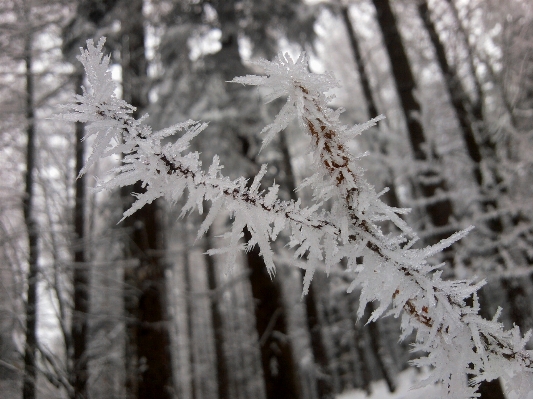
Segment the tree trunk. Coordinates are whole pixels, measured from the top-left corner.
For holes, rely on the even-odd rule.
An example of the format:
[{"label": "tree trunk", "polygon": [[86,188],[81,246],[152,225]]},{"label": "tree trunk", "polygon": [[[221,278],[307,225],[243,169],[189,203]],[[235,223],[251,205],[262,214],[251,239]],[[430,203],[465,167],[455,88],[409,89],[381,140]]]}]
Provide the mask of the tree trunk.
[{"label": "tree trunk", "polygon": [[373,97],[369,79],[365,69],[365,65],[363,61],[358,40],[349,16],[349,10],[347,6],[341,6],[341,16],[342,18],[348,33],[348,37],[358,73],[362,90],[367,108],[367,113],[370,119],[378,116],[378,111]]},{"label": "tree trunk", "polygon": [[[32,53],[32,33],[27,33],[24,52],[26,72],[26,118],[27,126],[26,130],[27,136],[26,163],[25,188],[25,195],[23,201],[23,209],[24,219],[27,231],[29,252],[28,259],[27,290],[27,296],[25,306],[26,325],[25,332],[26,340],[24,352],[24,366],[23,399],[36,399],[36,391],[37,367],[36,361],[37,345],[37,294],[39,267],[38,262],[39,255],[37,222],[34,213],[34,180],[36,139],[34,105],[34,85],[32,67],[33,60]],[[29,21],[30,6],[24,3],[24,18]]]},{"label": "tree trunk", "polygon": [[[127,245],[131,255],[138,259],[138,264],[135,269],[127,269],[125,273],[125,282],[128,287],[125,292],[125,308],[128,320],[126,351],[127,389],[129,398],[140,399],[171,399],[173,390],[169,331],[166,307],[165,264],[163,257],[165,246],[162,231],[162,217],[157,200],[143,208],[127,219],[126,225],[129,229],[130,235]],[[124,1],[121,8],[122,44],[121,54],[122,60],[123,98],[137,108],[137,118],[140,110],[148,104],[146,92],[147,62],[145,58],[143,4],[143,0],[133,0],[128,2]],[[138,182],[133,188],[134,192],[141,193],[143,189]],[[129,193],[131,189],[122,191]]]},{"label": "tree trunk", "polygon": [[[224,337],[224,327],[222,319],[222,315],[218,305],[221,294],[217,290],[216,268],[212,256],[205,254],[207,269],[208,284],[210,292],[210,308],[215,340],[215,348],[217,376],[218,394],[218,399],[229,399],[229,390],[228,367],[224,349],[225,340]],[[210,230],[205,233],[205,252],[211,248],[211,233]]]},{"label": "tree trunk", "polygon": [[457,28],[463,40],[464,45],[467,50],[467,61],[472,79],[474,83],[475,98],[469,101],[472,105],[472,113],[478,120],[482,120],[483,108],[483,94],[482,85],[476,73],[476,67],[471,46],[468,39],[468,35],[464,28],[460,18],[459,13],[455,5],[453,0],[445,0],[449,5],[452,12],[453,13]]},{"label": "tree trunk", "polygon": [[[496,144],[487,137],[482,141],[480,133],[484,133],[484,121],[482,117],[481,106],[472,103],[463,86],[454,68],[450,66],[447,60],[445,50],[431,17],[427,1],[423,0],[418,3],[418,12],[428,33],[436,54],[437,61],[443,75],[447,91],[459,122],[469,157],[474,165],[473,173],[481,195],[487,194],[481,171],[481,163],[486,157],[493,158],[486,160],[490,163],[497,163]],[[502,278],[502,284],[506,292],[511,309],[511,320],[525,331],[531,324],[531,312],[527,302],[526,295],[519,279],[511,277]],[[494,239],[498,239],[504,231],[504,223],[501,217],[495,217],[486,222],[487,227],[493,234]],[[480,205],[482,212],[490,212],[499,209],[497,198],[482,199]],[[499,182],[503,180],[497,169],[493,167],[490,171],[494,180]],[[493,256],[503,263],[495,244]],[[482,96],[480,91],[477,96]],[[482,103],[481,98],[477,102]],[[489,136],[486,132],[483,136]]]},{"label": "tree trunk", "polygon": [[[369,118],[374,118],[378,116],[377,107],[373,98],[369,80],[361,54],[358,40],[349,16],[349,12],[348,7],[344,6],[341,9],[341,14],[344,22],[347,29],[350,43],[367,107],[367,111]],[[371,345],[377,360],[378,365],[385,379],[390,392],[394,392],[396,388],[395,376],[388,366],[390,362],[390,356],[387,356],[380,342],[380,332],[377,320],[362,328],[369,328],[370,334]],[[389,186],[389,190],[385,195],[386,202],[391,206],[396,207],[400,206],[392,178],[385,182],[385,186]],[[380,151],[383,155],[387,155],[387,150],[384,146],[380,146]],[[370,315],[374,309],[374,306],[371,302],[367,308]],[[392,171],[388,171],[388,175],[392,176]]]},{"label": "tree trunk", "polygon": [[[388,388],[390,392],[395,392],[397,388],[396,377],[396,371],[394,368],[394,362],[387,348],[384,347],[382,341],[382,335],[380,330],[378,321],[374,321],[365,326],[368,328],[371,345],[374,355],[375,354],[378,366],[386,382]],[[370,316],[375,309],[375,303],[371,302],[367,305],[368,311],[368,316]]]},{"label": "tree trunk", "polygon": [[468,154],[474,165],[473,174],[479,187],[483,184],[480,166],[482,157],[475,131],[473,125],[476,121],[474,115],[472,115],[472,105],[469,104],[470,112],[467,108],[468,97],[455,71],[449,64],[447,60],[444,46],[440,39],[435,26],[431,18],[427,2],[423,0],[418,2],[418,12],[429,35],[430,40],[435,50],[437,61],[443,75],[445,85],[462,132]]},{"label": "tree trunk", "polygon": [[[301,399],[300,384],[298,377],[297,366],[294,360],[288,329],[287,316],[279,280],[272,281],[268,274],[263,260],[258,249],[254,248],[246,254],[247,266],[250,271],[250,280],[255,306],[256,328],[259,339],[262,365],[267,399]],[[236,15],[235,0],[229,1],[214,1],[222,33],[220,51],[210,57],[211,65],[219,70],[224,80],[231,80],[235,75],[244,74],[248,71],[240,59],[238,43],[238,27]],[[252,162],[256,162],[253,154],[248,151],[249,143],[245,132],[240,138],[243,144],[241,154]],[[242,98],[242,88],[234,86],[227,89],[231,101],[243,101],[250,98]],[[245,228],[244,233],[245,242],[250,239],[250,232]]]},{"label": "tree trunk", "polygon": [[[85,246],[85,191],[86,177],[79,174],[84,164],[84,129],[82,123],[77,122],[75,127],[76,131],[76,176],[80,176],[76,179],[75,190],[74,227],[76,237],[74,253],[74,261],[75,265],[73,278],[74,298],[74,305],[71,332],[71,336],[73,347],[72,363],[73,373],[71,377],[72,385],[72,399],[88,399],[88,360],[87,356],[88,336],[88,322],[87,317],[89,313],[90,300],[89,293],[90,283]],[[75,78],[77,94],[82,95],[81,86],[83,82],[83,76],[80,70]]]},{"label": "tree trunk", "polygon": [[[428,161],[429,157],[425,147],[428,143],[420,120],[421,108],[414,94],[416,84],[398,28],[394,14],[389,0],[372,0],[377,12],[377,19],[389,58],[393,76],[403,112],[407,125],[410,144],[416,161]],[[442,227],[447,225],[453,212],[453,207],[450,199],[445,197],[436,201],[432,201],[425,207],[434,227]],[[427,170],[421,173],[421,180],[418,185],[424,198],[430,198],[437,194],[447,192],[446,183],[437,170]],[[445,237],[445,233],[435,234],[432,241],[437,241]],[[439,158],[438,154],[431,148],[432,157],[436,162]]]},{"label": "tree trunk", "polygon": [[189,346],[190,379],[190,386],[191,398],[194,399],[197,397],[197,388],[198,386],[197,381],[196,364],[195,349],[196,345],[194,337],[195,337],[194,326],[194,317],[193,292],[192,282],[190,272],[190,262],[188,250],[185,250],[183,256],[183,269],[186,298],[187,326],[187,330]]},{"label": "tree trunk", "polygon": [[[358,39],[349,16],[349,9],[345,6],[341,6],[341,14],[348,33],[349,40],[360,81],[367,108],[367,116],[371,119],[377,117],[379,113],[373,96],[369,78],[365,68],[365,65],[362,57]],[[393,177],[394,176],[393,172],[389,167],[388,173],[388,177],[386,181],[384,181],[384,186],[389,188],[389,191],[384,194],[384,202],[393,207],[400,207],[400,203],[397,195],[396,186]],[[382,155],[386,156],[388,153],[386,146],[381,138],[379,147],[379,151]]]},{"label": "tree trunk", "polygon": [[[480,85],[476,83],[478,99],[476,104],[471,102],[454,68],[449,65],[444,46],[432,21],[427,1],[421,0],[418,4],[418,13],[428,33],[436,55],[437,62],[441,70],[449,97],[461,130],[467,153],[473,164],[473,175],[481,194],[483,194],[484,184],[481,168],[482,152],[479,144],[480,138],[476,136],[476,125],[482,125],[481,92]],[[482,399],[504,399],[504,394],[498,379],[489,382],[483,381],[480,386],[479,391]],[[503,225],[500,217],[487,221],[487,227],[499,236],[503,231]],[[482,200],[481,207],[485,212],[497,207],[496,200]],[[495,157],[494,146],[489,145],[488,151]],[[504,287],[509,295],[511,291],[504,280]],[[491,319],[488,314],[484,317]],[[517,316],[514,311],[512,316]],[[515,304],[516,300],[510,303]]]},{"label": "tree trunk", "polygon": [[[319,399],[325,399],[332,398],[334,394],[334,390],[332,378],[328,374],[330,367],[326,349],[322,332],[322,327],[319,321],[318,308],[314,284],[310,284],[308,293],[305,297],[306,320],[311,342],[311,347],[314,360],[319,368],[319,372],[316,378],[317,391]],[[286,137],[286,132],[280,132],[280,149],[282,153],[282,161],[284,170],[286,191],[289,193],[290,199],[296,201],[297,197],[295,192],[296,184],[293,169],[291,163],[291,159]],[[305,270],[299,269],[303,281]]]},{"label": "tree trunk", "polygon": [[[272,281],[268,274],[263,260],[258,251],[257,246],[246,254],[248,267],[251,273],[250,277],[252,292],[255,304],[256,325],[259,341],[267,399],[300,399],[300,389],[296,366],[293,357],[286,318],[287,314],[282,298],[281,288],[278,281]],[[244,238],[247,242],[252,238],[246,228]]]}]

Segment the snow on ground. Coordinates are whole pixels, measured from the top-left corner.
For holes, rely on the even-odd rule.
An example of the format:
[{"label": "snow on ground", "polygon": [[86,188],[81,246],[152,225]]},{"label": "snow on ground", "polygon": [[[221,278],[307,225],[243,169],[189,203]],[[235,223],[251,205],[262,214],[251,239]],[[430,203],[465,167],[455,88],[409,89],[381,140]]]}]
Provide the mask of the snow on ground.
[{"label": "snow on ground", "polygon": [[349,391],[337,396],[337,399],[440,399],[436,396],[438,395],[437,390],[434,386],[430,386],[414,390],[410,390],[411,387],[423,377],[415,369],[410,368],[399,374],[398,379],[398,389],[393,393],[389,392],[386,384],[383,380],[371,383],[371,395],[367,396],[365,392],[361,390],[357,390]]},{"label": "snow on ground", "polygon": [[[381,380],[371,384],[371,395],[367,396],[365,392],[361,390],[354,390],[338,395],[336,399],[441,399],[438,395],[437,390],[435,386],[429,386],[414,390],[409,389],[423,378],[425,374],[420,374],[419,371],[413,368],[409,368],[398,375],[398,382],[399,386],[396,392],[392,393],[389,392],[385,381]],[[520,397],[514,393],[506,392],[507,399],[533,399],[533,390],[525,397]],[[530,381],[531,386],[533,387],[533,382]]]}]

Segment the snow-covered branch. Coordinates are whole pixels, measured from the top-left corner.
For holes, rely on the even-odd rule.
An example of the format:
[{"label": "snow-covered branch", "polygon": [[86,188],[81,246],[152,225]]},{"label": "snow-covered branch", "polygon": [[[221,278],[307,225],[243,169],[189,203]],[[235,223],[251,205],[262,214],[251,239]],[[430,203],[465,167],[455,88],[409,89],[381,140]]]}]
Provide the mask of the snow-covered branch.
[{"label": "snow-covered branch", "polygon": [[[444,281],[438,268],[430,265],[426,260],[466,235],[469,229],[457,233],[435,245],[421,249],[410,249],[416,235],[397,214],[402,210],[393,209],[382,202],[372,186],[365,179],[356,159],[347,150],[346,140],[359,134],[382,117],[350,128],[339,122],[340,111],[335,112],[328,107],[325,93],[337,85],[332,76],[309,74],[308,61],[303,54],[295,63],[290,57],[281,55],[273,62],[263,60],[256,63],[265,70],[266,76],[250,76],[235,78],[234,82],[262,86],[270,90],[268,101],[286,95],[287,102],[274,122],[265,129],[267,140],[287,126],[289,119],[296,117],[303,129],[311,137],[315,163],[320,169],[311,180],[317,202],[336,196],[338,200],[331,216],[350,232],[340,234],[350,241],[332,251],[348,259],[348,269],[356,274],[349,291],[356,286],[362,287],[358,316],[361,317],[368,302],[378,300],[380,304],[370,317],[373,322],[389,309],[388,314],[402,315],[403,337],[416,330],[416,342],[414,350],[427,352],[428,356],[417,360],[414,364],[433,367],[428,382],[442,382],[443,396],[467,398],[473,397],[479,382],[499,377],[507,371],[509,375],[532,371],[531,355],[523,349],[531,334],[522,339],[518,327],[510,331],[504,331],[496,316],[491,322],[480,317],[476,293],[485,283],[471,280]],[[401,237],[385,237],[376,222],[391,221],[411,240],[406,246]],[[474,376],[469,387],[465,382],[466,373]],[[474,306],[468,306],[466,301],[474,295]],[[362,265],[356,262],[362,257]]]},{"label": "snow-covered branch", "polygon": [[[113,189],[141,181],[145,189],[124,217],[162,196],[174,203],[183,196],[187,198],[182,214],[196,210],[202,213],[204,200],[211,201],[211,207],[200,228],[199,236],[207,230],[221,210],[230,211],[234,220],[230,231],[224,235],[227,245],[209,253],[226,253],[233,257],[241,250],[257,244],[271,275],[275,272],[271,243],[284,228],[290,231],[290,245],[295,248],[295,256],[307,256],[304,292],[308,289],[317,265],[325,263],[327,269],[345,257],[353,280],[349,291],[360,285],[361,295],[358,315],[362,316],[367,302],[378,301],[379,305],[369,320],[374,321],[384,314],[402,316],[402,337],[416,331],[415,349],[428,354],[414,362],[419,366],[431,366],[432,372],[427,382],[441,382],[443,398],[474,398],[478,382],[500,376],[520,378],[533,370],[530,354],[524,348],[529,336],[523,338],[517,327],[506,332],[496,318],[488,321],[480,317],[476,293],[484,283],[467,280],[442,281],[440,268],[429,263],[428,259],[466,235],[468,230],[457,233],[435,245],[420,249],[411,248],[417,237],[400,216],[407,211],[386,206],[366,179],[357,158],[348,152],[346,142],[377,122],[380,118],[352,127],[344,126],[339,120],[340,111],[334,111],[328,107],[325,93],[336,84],[331,76],[308,73],[307,57],[301,56],[296,62],[282,54],[273,62],[263,60],[256,63],[266,71],[266,76],[249,76],[237,78],[233,82],[262,86],[270,90],[267,100],[286,96],[288,100],[272,124],[265,128],[265,145],[295,117],[309,137],[317,172],[303,183],[314,189],[314,205],[304,208],[300,202],[279,200],[277,184],[262,192],[259,185],[266,171],[265,165],[251,183],[243,178],[232,180],[222,175],[218,157],[214,158],[207,171],[203,171],[198,152],[187,152],[190,141],[206,127],[204,123],[188,121],[154,133],[142,119],[132,118],[133,107],[114,96],[114,84],[108,71],[109,58],[102,57],[103,40],[95,47],[91,40],[79,58],[87,71],[88,85],[63,116],[67,120],[87,122],[88,135],[96,135],[87,167],[109,154],[124,154],[122,164],[110,172],[110,178],[99,183],[101,189]],[[383,221],[391,221],[402,232],[398,235],[383,235],[380,226]],[[162,140],[177,132],[185,132],[178,138],[163,145]],[[245,226],[253,238],[246,244],[241,243]],[[332,210],[323,209],[322,204],[332,198]],[[467,373],[473,376],[469,385],[466,380]],[[523,393],[529,388],[519,387]],[[472,307],[467,303],[473,298]]]}]

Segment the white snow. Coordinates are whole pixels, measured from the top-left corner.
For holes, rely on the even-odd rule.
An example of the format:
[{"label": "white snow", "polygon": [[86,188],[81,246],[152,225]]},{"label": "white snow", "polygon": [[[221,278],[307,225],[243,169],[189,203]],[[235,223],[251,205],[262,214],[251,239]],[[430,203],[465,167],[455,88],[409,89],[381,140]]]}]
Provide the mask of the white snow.
[{"label": "white snow", "polygon": [[396,392],[390,393],[384,380],[371,383],[371,395],[367,397],[366,392],[359,390],[354,390],[343,393],[337,396],[337,399],[439,399],[439,389],[435,386],[429,386],[421,388],[415,390],[411,390],[411,387],[423,378],[422,374],[417,370],[413,368],[409,368],[398,375],[398,388]]}]

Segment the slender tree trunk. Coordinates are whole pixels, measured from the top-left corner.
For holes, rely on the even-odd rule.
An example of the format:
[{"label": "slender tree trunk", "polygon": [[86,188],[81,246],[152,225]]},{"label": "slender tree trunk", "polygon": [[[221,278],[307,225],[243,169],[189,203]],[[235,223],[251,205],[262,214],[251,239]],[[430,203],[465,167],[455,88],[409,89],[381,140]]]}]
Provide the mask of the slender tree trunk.
[{"label": "slender tree trunk", "polygon": [[[28,261],[27,288],[27,296],[25,305],[26,325],[25,333],[26,339],[24,354],[24,364],[23,399],[36,399],[36,391],[37,367],[36,361],[37,345],[37,291],[39,270],[38,261],[39,256],[38,239],[38,228],[34,213],[34,180],[36,139],[34,105],[34,85],[32,67],[33,60],[32,53],[32,34],[28,33],[25,39],[25,47],[24,52],[26,72],[26,116],[27,126],[26,131],[27,135],[25,192],[23,203],[23,213],[27,231],[29,252]],[[29,5],[25,4],[25,16],[29,21]]]},{"label": "slender tree trunk", "polygon": [[368,76],[362,56],[358,40],[349,16],[349,10],[347,6],[341,6],[340,10],[342,18],[348,33],[348,37],[357,69],[367,108],[367,113],[370,119],[378,116],[378,111],[374,99]]},{"label": "slender tree trunk", "polygon": [[437,61],[443,75],[445,84],[454,110],[461,129],[467,152],[474,165],[473,174],[479,187],[483,184],[480,166],[482,157],[475,131],[473,124],[475,123],[477,118],[472,114],[473,108],[468,99],[467,94],[463,88],[458,76],[454,69],[450,66],[447,60],[444,46],[441,41],[435,26],[431,18],[427,2],[428,1],[422,0],[418,2],[418,12],[428,33],[436,54]]},{"label": "slender tree trunk", "polygon": [[[482,151],[479,144],[480,139],[476,134],[476,126],[482,126],[481,90],[479,84],[476,85],[478,98],[476,103],[472,103],[463,87],[459,77],[454,69],[448,63],[445,50],[431,17],[427,1],[420,0],[418,4],[418,13],[428,33],[436,55],[437,62],[441,70],[451,103],[461,130],[467,153],[473,164],[473,175],[482,195],[484,187],[483,175],[481,171]],[[489,382],[485,381],[481,383],[479,390],[482,399],[504,399],[504,394],[498,379]],[[503,224],[500,217],[487,221],[487,227],[499,236],[503,231]],[[488,211],[492,208],[497,208],[496,200],[482,200],[481,206],[483,211]],[[488,152],[495,156],[494,146],[489,145]],[[508,293],[514,292],[505,284],[508,280],[504,280],[504,287]],[[450,2],[457,18],[455,6]],[[511,301],[512,305],[517,301]],[[484,316],[490,319],[488,314]],[[512,316],[519,317],[514,313]]]},{"label": "slender tree trunk", "polygon": [[138,317],[137,315],[138,303],[135,276],[135,271],[128,267],[124,271],[123,283],[124,285],[123,297],[125,317],[125,351],[124,355],[125,381],[125,385],[126,399],[137,399],[138,383],[138,368],[136,352],[137,352],[136,326],[138,322]]},{"label": "slender tree trunk", "polygon": [[330,367],[326,349],[324,343],[324,337],[322,331],[322,326],[319,321],[318,309],[317,306],[315,289],[310,285],[308,293],[305,298],[306,316],[307,326],[310,334],[312,351],[315,362],[319,367],[320,374],[316,380],[318,394],[320,399],[334,398],[334,390],[331,376],[329,375]]},{"label": "slender tree trunk", "polygon": [[[126,360],[127,364],[127,388],[130,399],[171,399],[173,390],[168,320],[166,308],[165,263],[163,259],[165,246],[163,235],[162,211],[156,201],[145,206],[128,219],[126,224],[131,234],[128,241],[129,251],[139,262],[137,268],[126,271],[125,282],[134,292],[126,292],[125,301],[125,309],[130,321],[127,330]],[[147,62],[145,58],[143,4],[142,0],[122,1],[122,47],[121,52],[122,62],[123,98],[137,108],[137,115],[148,103],[146,92]],[[141,193],[143,189],[138,182],[133,188],[134,192]]]},{"label": "slender tree trunk", "polygon": [[[373,96],[369,78],[365,67],[360,48],[358,39],[349,16],[349,9],[345,6],[341,6],[341,14],[348,33],[349,40],[364,96],[367,109],[367,114],[370,119],[377,117],[379,115],[377,106]],[[394,207],[400,207],[400,203],[397,195],[396,188],[393,177],[393,172],[389,167],[388,174],[388,178],[384,183],[385,187],[389,187],[389,191],[384,194],[385,203]],[[382,139],[378,151],[385,156],[389,153]]]},{"label": "slender tree trunk", "polygon": [[[454,68],[450,66],[447,60],[445,50],[431,17],[427,1],[421,0],[418,4],[418,11],[434,47],[438,64],[443,74],[446,87],[461,128],[468,154],[474,166],[473,173],[481,195],[486,194],[486,184],[481,173],[481,164],[484,158],[491,157],[487,160],[490,164],[497,162],[496,146],[494,142],[487,137],[483,141],[481,136],[488,136],[488,133],[482,134],[484,130],[484,121],[482,117],[481,107],[472,102],[466,92]],[[531,314],[521,282],[512,277],[502,278],[502,284],[507,294],[507,298],[511,307],[511,320],[518,325],[525,328],[524,323],[530,324]],[[485,223],[490,231],[497,240],[504,231],[504,223],[501,217],[494,217]],[[499,209],[497,198],[481,198],[480,208],[484,212],[489,212]],[[491,171],[493,179],[499,183],[503,180],[497,169],[493,167]],[[498,258],[497,248],[492,256]],[[500,257],[500,262],[504,261]],[[481,96],[481,92],[477,95]]]},{"label": "slender tree trunk", "polygon": [[194,319],[193,290],[190,272],[190,263],[189,254],[186,249],[183,255],[183,271],[184,275],[185,291],[187,295],[186,300],[187,324],[187,328],[189,347],[190,378],[190,386],[191,398],[194,399],[197,397],[197,389],[198,385],[197,382],[196,363],[195,350],[196,344],[195,342]]},{"label": "slender tree trunk", "polygon": [[[396,377],[396,373],[394,369],[394,362],[392,356],[388,352],[389,350],[383,346],[380,328],[378,321],[369,323],[368,327],[371,346],[376,358],[380,370],[386,382],[388,388],[390,392],[395,392],[397,388]],[[370,316],[375,309],[375,303],[371,302],[367,305],[368,309],[368,315]]]},{"label": "slender tree trunk", "polygon": [[483,117],[483,94],[482,85],[476,71],[476,67],[471,46],[468,39],[468,35],[463,26],[456,6],[453,0],[445,0],[449,5],[455,20],[457,29],[459,32],[464,45],[467,50],[467,61],[472,79],[474,83],[475,98],[469,102],[472,104],[472,114],[480,121]]},{"label": "slender tree trunk", "polygon": [[[210,304],[211,316],[213,323],[215,342],[216,365],[217,373],[218,399],[229,399],[229,390],[228,367],[227,360],[224,349],[225,340],[224,335],[224,327],[222,319],[222,315],[218,305],[219,303],[220,293],[217,292],[217,287],[216,268],[212,256],[205,254],[207,269],[208,285],[211,293],[210,298]],[[205,233],[205,251],[211,248],[211,234],[210,230]]]},{"label": "slender tree trunk", "polygon": [[[316,379],[318,398],[323,399],[333,398],[334,393],[334,389],[331,376],[328,375],[330,367],[326,349],[322,332],[322,327],[319,321],[318,309],[314,284],[309,285],[309,291],[305,298],[306,318],[307,326],[310,336],[312,353],[317,366],[320,368],[318,377]],[[289,149],[287,142],[286,132],[281,132],[280,137],[280,147],[283,159],[282,160],[285,177],[285,184],[291,200],[297,201],[296,191],[295,193],[296,185]],[[299,268],[303,280],[305,272]]]},{"label": "slender tree trunk", "polygon": [[[377,20],[382,33],[385,47],[389,56],[392,73],[404,115],[407,124],[409,139],[415,160],[420,161],[429,161],[429,155],[426,148],[428,143],[419,117],[421,113],[421,107],[415,96],[416,83],[406,53],[389,0],[372,0],[377,12]],[[430,198],[439,193],[447,192],[446,182],[436,170],[427,170],[421,173],[422,181],[418,185],[424,198]],[[449,198],[444,197],[440,200],[433,201],[425,207],[434,226],[442,227],[447,225],[453,212],[453,207]],[[433,241],[437,241],[445,237],[444,233],[434,235]],[[433,160],[438,161],[438,154],[431,148]]]},{"label": "slender tree trunk", "polygon": [[371,367],[366,350],[367,341],[365,335],[366,335],[365,326],[359,321],[355,320],[352,304],[349,307],[350,314],[348,319],[353,322],[354,328],[354,342],[357,353],[358,360],[357,371],[363,383],[362,387],[369,397],[371,394],[371,389],[372,375],[370,367]]},{"label": "slender tree trunk", "polygon": [[342,392],[342,386],[339,368],[338,353],[337,349],[339,345],[337,344],[336,335],[334,332],[333,326],[336,321],[334,316],[332,307],[329,302],[330,302],[329,297],[322,302],[325,328],[324,336],[327,336],[327,340],[329,356],[329,369],[331,376],[334,393],[338,393]]},{"label": "slender tree trunk", "polygon": [[[341,10],[341,15],[347,29],[350,43],[367,107],[367,111],[369,118],[374,118],[378,116],[378,111],[372,93],[369,80],[361,54],[359,43],[351,21],[349,15],[348,7],[342,5]],[[387,364],[390,363],[390,358],[384,351],[380,341],[380,334],[378,322],[369,323],[371,345],[374,352],[380,369],[385,379],[390,392],[394,392],[396,389],[395,375],[391,371]],[[399,207],[399,201],[397,196],[393,180],[392,178],[384,183],[390,188],[386,195],[386,201],[390,206]],[[387,155],[387,151],[385,147],[381,146],[380,151],[383,155]],[[374,310],[374,306],[371,302],[367,308],[370,313]],[[388,174],[392,176],[392,170]]]},{"label": "slender tree trunk", "polygon": [[[84,165],[84,129],[82,123],[77,122],[75,127],[76,131],[76,175],[75,194],[74,227],[76,238],[74,257],[75,266],[73,279],[74,291],[74,304],[71,334],[73,349],[73,373],[71,377],[73,390],[72,399],[88,399],[88,360],[87,356],[88,336],[88,319],[90,300],[89,294],[90,280],[85,247],[85,196],[86,180],[85,176],[78,176]],[[83,82],[83,76],[80,70],[75,78],[77,94],[82,95],[81,86]]]},{"label": "slender tree trunk", "polygon": [[[255,303],[256,324],[259,341],[267,399],[300,399],[300,389],[296,365],[294,361],[290,339],[288,334],[287,313],[283,302],[281,288],[278,281],[272,281],[267,273],[266,267],[257,247],[246,253],[248,267],[251,273],[250,278],[253,296]],[[245,240],[249,241],[251,237],[249,231],[245,229]]]},{"label": "slender tree trunk", "polygon": [[[300,383],[298,377],[297,366],[294,360],[288,329],[287,316],[279,280],[272,281],[268,274],[263,260],[258,249],[254,248],[246,254],[247,266],[250,272],[250,281],[255,304],[256,328],[259,339],[262,365],[267,399],[301,399]],[[235,1],[224,0],[214,2],[222,32],[220,51],[211,57],[213,65],[217,67],[225,80],[231,80],[235,75],[244,74],[248,71],[240,59],[238,44],[238,30],[236,14]],[[235,101],[243,101],[241,87],[234,86],[227,89],[230,97]],[[244,134],[241,139],[243,145],[242,155],[255,162],[254,156],[248,152],[249,143],[247,138]],[[247,242],[250,238],[250,234],[246,228],[243,236]]]}]

